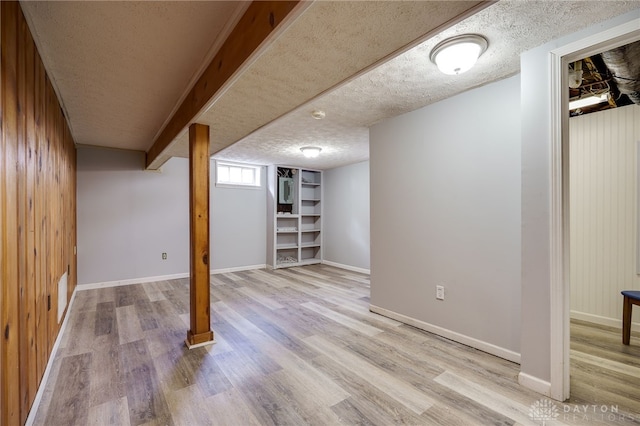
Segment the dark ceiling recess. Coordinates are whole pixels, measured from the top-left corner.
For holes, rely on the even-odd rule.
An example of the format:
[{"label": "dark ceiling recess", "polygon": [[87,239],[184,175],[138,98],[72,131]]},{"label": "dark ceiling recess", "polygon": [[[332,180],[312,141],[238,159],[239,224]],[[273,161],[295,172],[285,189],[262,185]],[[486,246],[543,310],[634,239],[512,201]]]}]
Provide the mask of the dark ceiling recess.
[{"label": "dark ceiling recess", "polygon": [[575,108],[570,110],[570,115],[575,116],[633,104],[640,104],[640,40],[569,64],[569,94],[570,102],[595,96],[608,94],[605,100],[593,105]]}]

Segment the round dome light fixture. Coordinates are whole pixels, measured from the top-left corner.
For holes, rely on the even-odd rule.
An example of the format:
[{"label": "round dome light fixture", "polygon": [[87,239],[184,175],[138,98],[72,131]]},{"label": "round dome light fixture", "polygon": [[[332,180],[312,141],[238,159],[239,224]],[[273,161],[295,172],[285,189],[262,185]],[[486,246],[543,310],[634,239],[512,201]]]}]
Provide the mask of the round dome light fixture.
[{"label": "round dome light fixture", "polygon": [[325,118],[325,112],[321,110],[315,110],[311,112],[312,117],[315,119],[320,120],[324,118]]},{"label": "round dome light fixture", "polygon": [[437,65],[438,69],[445,74],[450,75],[457,75],[465,72],[472,68],[478,59],[486,50],[488,46],[488,41],[482,36],[475,34],[465,34],[446,39],[437,44],[432,50],[430,54],[430,58],[433,63]]},{"label": "round dome light fixture", "polygon": [[318,157],[322,149],[319,147],[310,146],[306,146],[299,149],[301,150],[301,151],[306,158],[314,158]]}]

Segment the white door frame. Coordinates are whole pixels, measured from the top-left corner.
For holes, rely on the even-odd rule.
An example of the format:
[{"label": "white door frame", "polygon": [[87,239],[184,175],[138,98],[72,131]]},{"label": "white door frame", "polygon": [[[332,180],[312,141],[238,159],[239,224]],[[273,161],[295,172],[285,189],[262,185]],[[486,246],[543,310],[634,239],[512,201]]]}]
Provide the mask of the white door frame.
[{"label": "white door frame", "polygon": [[569,330],[570,312],[569,243],[569,131],[568,98],[567,84],[569,63],[640,39],[640,18],[550,51],[549,65],[551,80],[551,250],[551,265],[550,300],[551,326],[550,353],[551,361],[550,384],[550,396],[557,400],[563,401],[569,398],[570,386],[570,334]]}]

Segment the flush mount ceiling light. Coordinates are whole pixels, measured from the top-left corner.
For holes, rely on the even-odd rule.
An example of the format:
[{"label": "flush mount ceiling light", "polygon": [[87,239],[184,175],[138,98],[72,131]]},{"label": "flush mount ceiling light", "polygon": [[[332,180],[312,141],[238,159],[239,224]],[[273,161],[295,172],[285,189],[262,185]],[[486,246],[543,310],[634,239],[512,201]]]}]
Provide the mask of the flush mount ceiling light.
[{"label": "flush mount ceiling light", "polygon": [[300,149],[305,157],[310,158],[317,158],[322,149],[319,147],[307,146],[300,148]]},{"label": "flush mount ceiling light", "polygon": [[488,42],[484,37],[474,34],[466,34],[457,36],[443,40],[434,47],[430,54],[431,61],[436,64],[441,72],[450,75],[455,75],[463,73],[473,67],[477,60],[486,50],[488,46]]},{"label": "flush mount ceiling light", "polygon": [[325,116],[325,112],[321,110],[313,110],[311,114],[313,118],[319,120],[324,118]]}]

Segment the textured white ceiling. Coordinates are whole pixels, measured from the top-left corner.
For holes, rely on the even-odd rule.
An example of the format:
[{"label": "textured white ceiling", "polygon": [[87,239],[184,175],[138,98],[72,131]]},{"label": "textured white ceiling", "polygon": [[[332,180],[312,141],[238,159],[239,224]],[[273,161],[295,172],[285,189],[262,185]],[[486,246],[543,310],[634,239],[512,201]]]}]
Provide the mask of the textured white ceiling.
[{"label": "textured white ceiling", "polygon": [[[327,169],[361,161],[368,159],[368,127],[381,120],[407,112],[455,95],[475,87],[519,73],[521,53],[564,35],[640,7],[640,1],[621,2],[569,1],[500,1],[434,36],[423,43],[275,121],[215,155],[213,158],[261,164],[288,164]],[[489,40],[489,48],[470,72],[457,76],[448,76],[439,72],[429,59],[430,50],[440,41],[451,36],[466,33],[483,34]],[[321,146],[323,151],[317,159],[305,159],[298,148],[307,145]],[[316,109],[326,111],[326,119],[314,120],[309,113]]]},{"label": "textured white ceiling", "polygon": [[[355,1],[318,1],[309,6],[264,53],[245,69],[238,79],[213,105],[210,109],[193,120],[211,127],[211,151],[217,152],[322,93],[340,84],[386,57],[463,14],[480,2],[474,1],[385,1],[377,2]],[[171,156],[188,157],[188,138],[186,130],[164,154],[165,159]]]},{"label": "textured white ceiling", "polygon": [[[280,35],[243,69],[234,83],[218,94],[209,109],[193,119],[211,126],[211,148],[218,158],[262,164],[279,163],[326,169],[368,159],[368,127],[372,124],[519,72],[519,54],[550,40],[640,7],[640,1],[534,1],[504,0],[492,5],[484,2],[479,8],[476,1],[317,1],[308,6]],[[59,95],[76,143],[147,151],[162,128],[246,8],[247,2],[194,1],[94,2],[25,2],[21,3],[46,68]],[[444,76],[427,59],[433,45],[448,36],[470,32],[483,34],[489,41],[489,48],[474,69],[460,76]],[[172,156],[187,156],[188,140],[184,131],[159,158],[159,164]],[[318,159],[304,159],[298,148],[307,144],[324,148]],[[326,118],[318,122],[309,116],[312,109],[326,110]]]},{"label": "textured white ceiling", "polygon": [[76,143],[147,151],[158,132],[201,70],[204,63],[208,62],[248,6],[248,2],[232,1],[141,1],[115,1],[111,2],[77,1],[68,2],[60,1],[41,2],[23,1],[21,5],[48,73],[62,103]]}]

